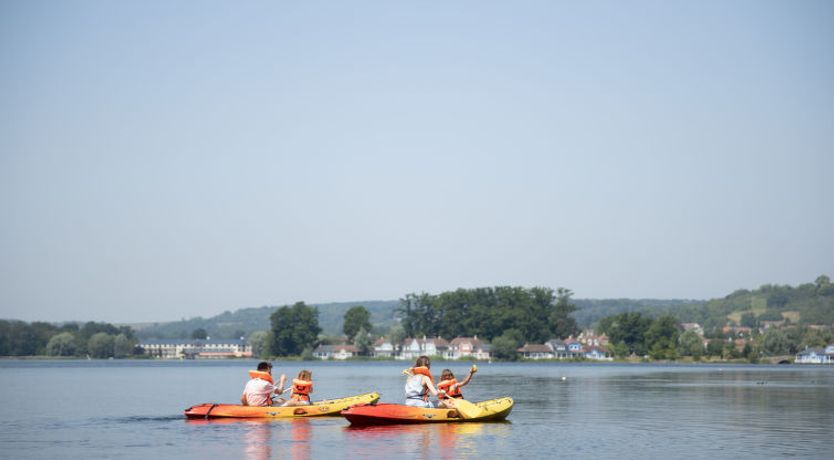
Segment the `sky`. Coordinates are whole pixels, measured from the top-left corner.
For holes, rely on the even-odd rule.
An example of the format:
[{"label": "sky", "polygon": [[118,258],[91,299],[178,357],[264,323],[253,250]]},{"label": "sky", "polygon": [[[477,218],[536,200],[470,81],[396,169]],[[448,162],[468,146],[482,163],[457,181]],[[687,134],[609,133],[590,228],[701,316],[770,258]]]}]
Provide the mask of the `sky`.
[{"label": "sky", "polygon": [[834,3],[826,1],[631,1],[441,1],[263,2],[199,1],[5,1],[0,2],[0,318],[47,321],[86,320],[117,322],[168,321],[263,305],[397,299],[409,293],[504,285],[566,287],[578,298],[712,298],[770,283],[797,285],[834,271]]}]

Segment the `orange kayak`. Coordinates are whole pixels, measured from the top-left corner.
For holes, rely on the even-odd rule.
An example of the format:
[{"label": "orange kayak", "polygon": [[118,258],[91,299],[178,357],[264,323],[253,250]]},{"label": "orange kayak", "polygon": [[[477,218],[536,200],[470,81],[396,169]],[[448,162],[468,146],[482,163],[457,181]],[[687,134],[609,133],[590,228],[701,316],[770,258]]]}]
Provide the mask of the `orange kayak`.
[{"label": "orange kayak", "polygon": [[237,404],[218,404],[206,403],[193,406],[185,410],[184,415],[190,419],[231,418],[284,418],[338,415],[343,410],[357,404],[367,404],[375,402],[379,399],[379,393],[374,392],[354,396],[314,402],[306,406],[285,407],[275,406],[245,406]]}]

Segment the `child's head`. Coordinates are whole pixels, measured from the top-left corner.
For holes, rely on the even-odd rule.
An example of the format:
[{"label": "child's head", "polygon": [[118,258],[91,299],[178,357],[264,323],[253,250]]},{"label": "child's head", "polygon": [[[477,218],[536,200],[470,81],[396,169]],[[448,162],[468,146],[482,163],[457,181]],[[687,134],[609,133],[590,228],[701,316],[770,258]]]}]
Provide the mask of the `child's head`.
[{"label": "child's head", "polygon": [[441,381],[455,379],[454,375],[450,369],[443,369],[441,375]]},{"label": "child's head", "polygon": [[418,357],[415,363],[415,367],[423,367],[430,368],[430,359],[426,356],[422,356]]},{"label": "child's head", "polygon": [[301,370],[298,374],[298,379],[301,380],[310,381],[312,378],[312,372],[308,370]]}]

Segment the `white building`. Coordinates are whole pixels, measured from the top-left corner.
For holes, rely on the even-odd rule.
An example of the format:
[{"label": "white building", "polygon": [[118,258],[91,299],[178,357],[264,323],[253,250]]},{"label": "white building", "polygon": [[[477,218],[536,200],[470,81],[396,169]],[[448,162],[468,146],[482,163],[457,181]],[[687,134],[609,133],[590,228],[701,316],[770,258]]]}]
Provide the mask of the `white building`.
[{"label": "white building", "polygon": [[178,359],[182,358],[195,359],[248,358],[252,356],[251,346],[242,339],[173,340],[155,339],[140,340],[139,346],[144,349],[144,354],[163,359]]},{"label": "white building", "polygon": [[374,343],[373,350],[373,357],[382,357],[389,358],[394,356],[396,351],[394,345],[387,338],[381,337]]},{"label": "white building", "polygon": [[428,356],[444,356],[450,346],[447,341],[439,337],[431,338],[425,336],[421,339],[415,338],[405,338],[399,358],[400,359],[411,360],[423,355]]},{"label": "white building", "polygon": [[358,349],[353,345],[342,344],[338,345],[319,345],[313,352],[313,356],[323,360],[327,359],[344,360],[358,355]]},{"label": "white building", "polygon": [[795,363],[806,364],[831,364],[834,360],[833,354],[827,354],[825,349],[819,348],[806,348],[805,350],[797,354],[795,358]]},{"label": "white building", "polygon": [[490,345],[486,344],[479,340],[477,336],[472,337],[457,337],[451,341],[445,355],[446,359],[459,359],[463,357],[472,357],[476,359],[483,360],[490,359]]}]

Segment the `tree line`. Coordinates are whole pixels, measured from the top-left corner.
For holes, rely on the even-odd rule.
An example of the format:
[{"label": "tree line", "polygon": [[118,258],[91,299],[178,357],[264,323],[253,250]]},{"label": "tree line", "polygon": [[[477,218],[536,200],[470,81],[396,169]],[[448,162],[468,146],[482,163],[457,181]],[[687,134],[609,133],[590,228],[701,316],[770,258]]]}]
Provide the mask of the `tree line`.
[{"label": "tree line", "polygon": [[[759,328],[753,328],[748,331],[738,332],[720,333],[712,337],[706,336],[707,346],[703,337],[693,330],[682,331],[678,324],[678,319],[671,315],[663,315],[655,319],[637,312],[628,312],[602,319],[599,324],[599,330],[608,336],[610,347],[616,357],[623,358],[630,356],[648,356],[653,359],[673,360],[682,357],[691,357],[696,360],[706,357],[716,357],[722,359],[745,359],[751,362],[756,362],[763,357],[793,355],[807,347],[824,347],[834,339],[834,332],[830,329],[819,329],[798,325],[779,328],[773,327],[761,332]],[[742,339],[744,344],[739,350],[735,343],[735,339]]]},{"label": "tree line", "polygon": [[82,325],[75,323],[69,323],[59,326],[44,322],[27,323],[22,321],[0,320],[0,356],[47,356],[66,357],[121,358],[142,352],[136,349],[137,340],[132,328],[124,326],[118,327],[108,323],[87,322]]},{"label": "tree line", "polygon": [[[388,335],[394,342],[406,337],[439,336],[450,338],[458,336],[478,336],[493,343],[499,355],[512,353],[525,342],[540,343],[554,337],[567,337],[579,331],[571,313],[577,309],[571,301],[572,291],[565,289],[506,287],[460,289],[434,295],[426,293],[405,295],[400,301],[399,313],[402,325],[391,327]],[[255,355],[294,356],[311,357],[313,348],[325,341],[319,336],[321,329],[318,323],[318,310],[301,302],[291,305],[283,306],[270,316],[271,330],[254,333],[250,338]],[[345,335],[362,353],[369,354],[374,339],[369,311],[362,306],[356,306],[345,312],[343,330]]]}]

